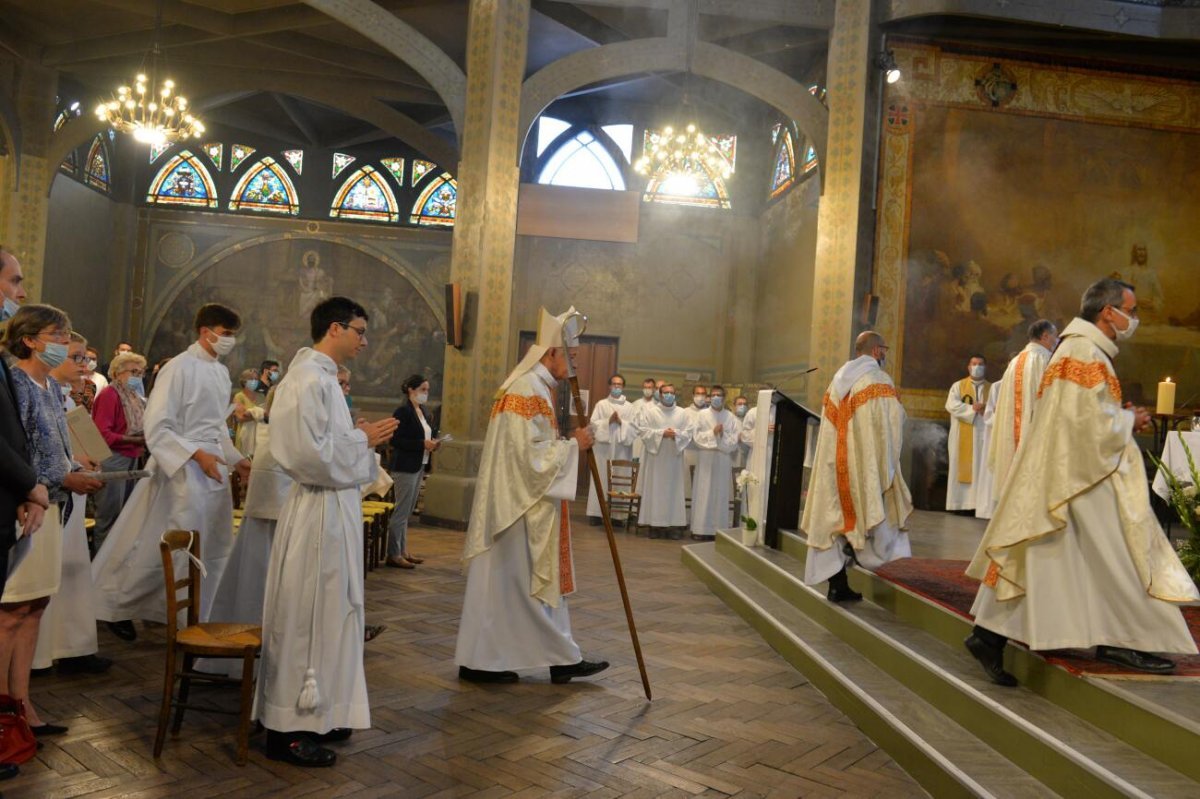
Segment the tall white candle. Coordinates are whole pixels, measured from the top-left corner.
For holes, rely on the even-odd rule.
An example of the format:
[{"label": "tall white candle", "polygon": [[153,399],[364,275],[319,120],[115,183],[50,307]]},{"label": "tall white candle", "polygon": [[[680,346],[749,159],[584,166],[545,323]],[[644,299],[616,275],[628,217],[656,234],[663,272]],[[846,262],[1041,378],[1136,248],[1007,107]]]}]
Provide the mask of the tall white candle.
[{"label": "tall white candle", "polygon": [[1176,383],[1175,385],[1169,376],[1166,379],[1158,384],[1157,405],[1156,413],[1162,415],[1173,415],[1175,411]]}]

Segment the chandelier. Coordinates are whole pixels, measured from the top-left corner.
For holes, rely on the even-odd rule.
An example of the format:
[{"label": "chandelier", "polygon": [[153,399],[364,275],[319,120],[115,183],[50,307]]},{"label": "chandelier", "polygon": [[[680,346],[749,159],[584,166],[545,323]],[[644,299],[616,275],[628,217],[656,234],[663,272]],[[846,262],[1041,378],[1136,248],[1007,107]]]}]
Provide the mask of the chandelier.
[{"label": "chandelier", "polygon": [[687,175],[701,170],[727,179],[731,173],[730,165],[715,143],[690,122],[681,130],[676,130],[671,126],[667,126],[657,133],[651,132],[647,133],[646,152],[634,165],[635,171],[644,176],[662,173],[673,175]]},{"label": "chandelier", "polygon": [[97,105],[95,113],[98,118],[116,131],[131,134],[136,141],[147,144],[159,145],[193,137],[199,138],[205,132],[205,125],[188,110],[188,99],[177,92],[175,82],[169,78],[162,81],[161,88],[156,88],[159,57],[161,53],[159,44],[162,22],[162,0],[157,5],[153,47],[151,53],[151,66],[149,79],[143,71],[137,74],[132,84],[119,86],[113,96]]}]

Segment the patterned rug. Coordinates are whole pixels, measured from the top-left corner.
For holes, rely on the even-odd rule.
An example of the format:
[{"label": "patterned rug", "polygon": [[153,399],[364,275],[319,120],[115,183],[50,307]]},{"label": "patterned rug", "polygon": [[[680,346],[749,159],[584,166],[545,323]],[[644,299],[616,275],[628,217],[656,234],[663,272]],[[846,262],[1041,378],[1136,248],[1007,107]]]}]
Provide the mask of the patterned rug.
[{"label": "patterned rug", "polygon": [[[934,559],[906,558],[886,564],[876,572],[879,577],[909,590],[967,619],[971,619],[970,611],[979,585],[978,581],[965,575],[967,561]],[[1200,656],[1170,656],[1178,663],[1173,675],[1164,677],[1127,670],[1095,659],[1091,649],[1070,649],[1035,653],[1040,657],[1073,673],[1121,679],[1161,679],[1200,678]],[[1182,607],[1183,614],[1194,639],[1200,642],[1200,607]]]}]

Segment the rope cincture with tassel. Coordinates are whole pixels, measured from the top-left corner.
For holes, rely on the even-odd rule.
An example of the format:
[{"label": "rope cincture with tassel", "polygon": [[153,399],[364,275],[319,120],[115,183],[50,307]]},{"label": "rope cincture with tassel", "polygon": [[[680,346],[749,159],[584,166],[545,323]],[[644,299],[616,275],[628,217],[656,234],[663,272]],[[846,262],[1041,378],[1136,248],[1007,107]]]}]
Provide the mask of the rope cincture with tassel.
[{"label": "rope cincture with tassel", "polygon": [[316,543],[317,557],[317,579],[314,584],[313,608],[310,626],[310,637],[306,670],[301,690],[297,702],[297,707],[302,711],[314,711],[321,705],[321,697],[313,661],[313,654],[316,640],[317,628],[317,611],[320,594],[320,579],[322,554],[325,525],[325,503],[321,502],[321,515]]}]

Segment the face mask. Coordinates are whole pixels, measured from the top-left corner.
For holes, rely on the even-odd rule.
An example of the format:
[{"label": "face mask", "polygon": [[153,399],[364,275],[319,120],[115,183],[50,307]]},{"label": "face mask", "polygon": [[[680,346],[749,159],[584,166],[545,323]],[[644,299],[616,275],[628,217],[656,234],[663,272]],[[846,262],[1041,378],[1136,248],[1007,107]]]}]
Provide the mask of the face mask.
[{"label": "face mask", "polygon": [[708,402],[705,395],[694,395],[693,400],[694,407],[701,408],[707,407]]},{"label": "face mask", "polygon": [[56,368],[62,364],[66,360],[68,353],[68,345],[47,341],[45,351],[35,351],[34,354],[37,359],[52,369]]},{"label": "face mask", "polygon": [[745,416],[748,410],[748,406],[744,405],[735,407],[735,413],[737,417],[741,418]]},{"label": "face mask", "polygon": [[126,382],[127,387],[139,395],[144,396],[144,387],[143,378],[139,376],[130,376]]},{"label": "face mask", "polygon": [[1,310],[0,308],[0,321],[4,321],[14,316],[20,307],[19,303],[6,296],[3,298],[3,305]]},{"label": "face mask", "polygon": [[666,407],[670,407],[674,406],[675,402],[675,395],[672,393],[665,393],[661,395],[661,400],[662,404]]},{"label": "face mask", "polygon": [[882,354],[876,359],[878,364],[881,368],[884,366],[886,358],[886,354]]},{"label": "face mask", "polygon": [[279,378],[279,372],[273,371],[267,373],[267,383],[272,384],[278,382]]},{"label": "face mask", "polygon": [[653,394],[653,398],[656,402],[661,403],[662,401],[662,396],[660,390],[656,389]]},{"label": "face mask", "polygon": [[1124,330],[1114,328],[1116,339],[1120,341],[1131,339],[1139,324],[1139,319],[1126,314],[1119,308],[1112,306],[1114,311],[1127,320],[1128,324]]},{"label": "face mask", "polygon": [[216,336],[214,341],[210,341],[213,350],[219,358],[229,354],[233,350],[237,343],[237,338],[234,336]]},{"label": "face mask", "polygon": [[977,380],[982,379],[985,373],[985,365],[976,365],[969,368],[969,372],[971,377]]},{"label": "face mask", "polygon": [[415,399],[417,403],[423,405],[427,403],[429,396],[428,392],[423,392],[415,395]]},{"label": "face mask", "polygon": [[715,396],[711,398],[711,407],[715,410],[719,411],[722,409],[723,405],[724,398],[720,396]]},{"label": "face mask", "polygon": [[97,360],[93,358],[89,358],[86,362],[86,365],[89,371],[94,371],[98,365]]},{"label": "face mask", "polygon": [[614,386],[610,388],[610,396],[615,399],[616,398],[622,396],[624,392],[622,387]]},{"label": "face mask", "polygon": [[654,389],[647,388],[643,388],[643,397],[646,399],[650,399],[656,395]]},{"label": "face mask", "polygon": [[260,386],[260,381],[256,379],[252,379],[245,382],[245,387],[253,391],[257,391]]}]

